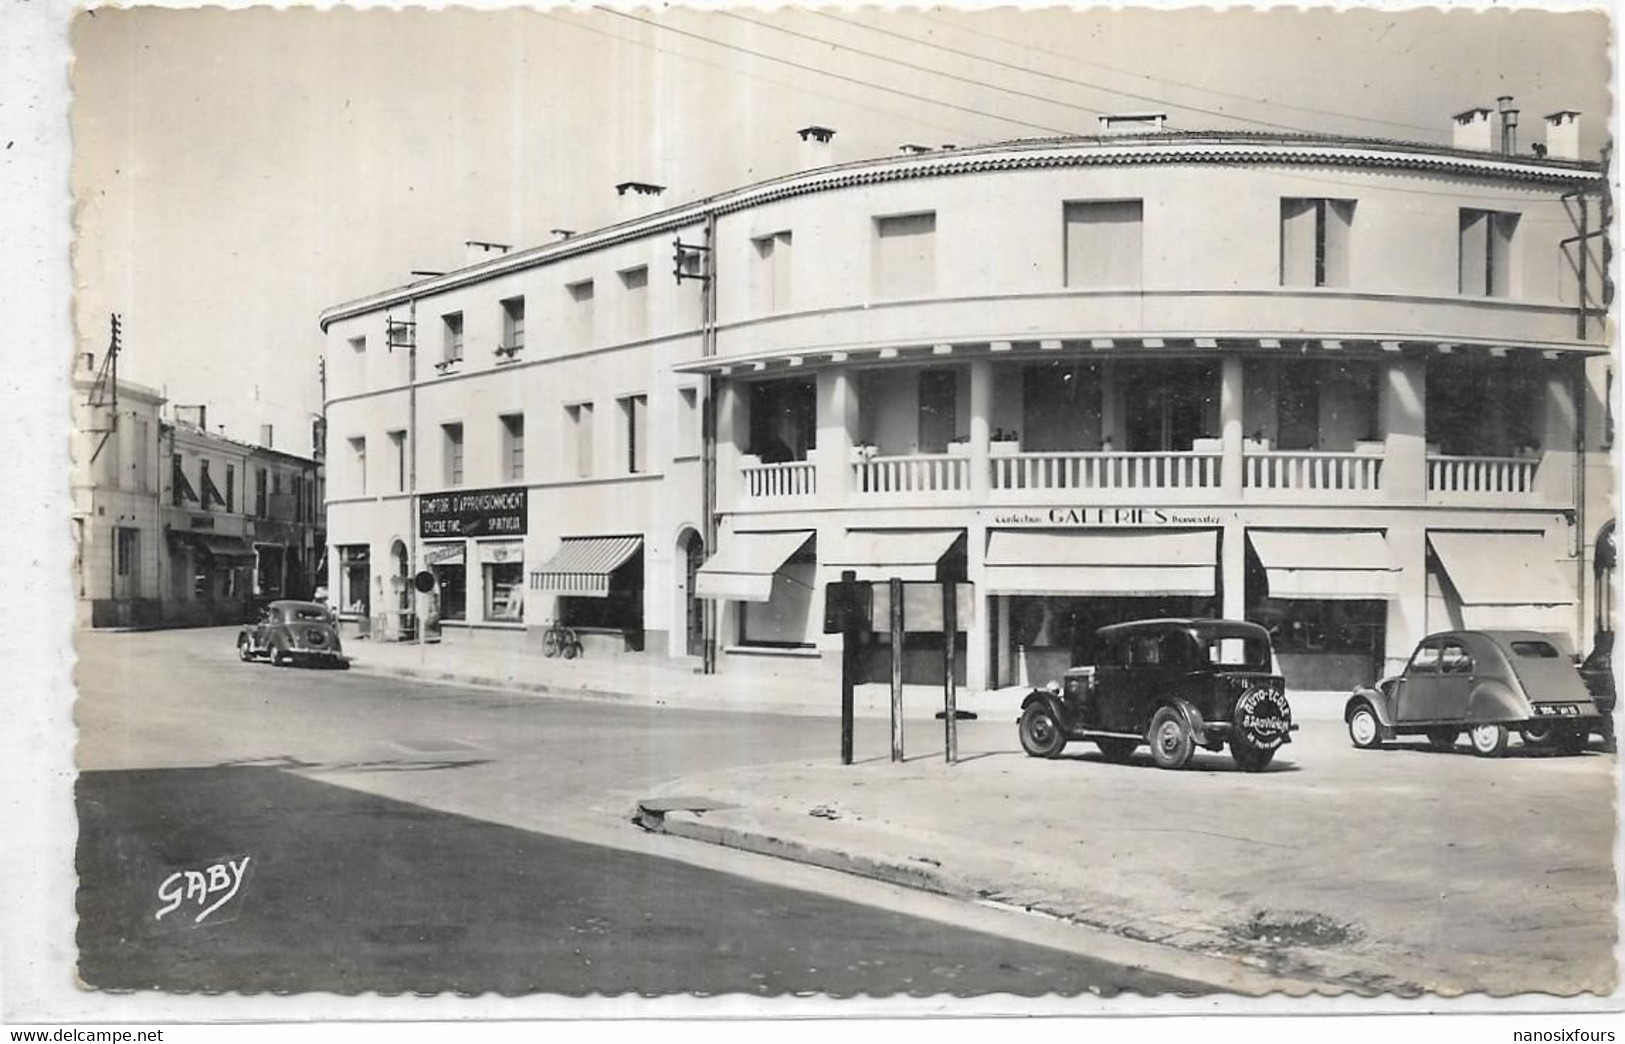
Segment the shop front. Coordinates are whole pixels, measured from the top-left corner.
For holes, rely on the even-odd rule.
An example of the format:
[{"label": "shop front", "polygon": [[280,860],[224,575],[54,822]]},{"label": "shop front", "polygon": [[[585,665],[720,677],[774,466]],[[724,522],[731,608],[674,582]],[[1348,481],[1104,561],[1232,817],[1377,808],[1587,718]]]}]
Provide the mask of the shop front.
[{"label": "shop front", "polygon": [[1527,630],[1563,636],[1574,650],[1580,646],[1574,609],[1578,594],[1578,579],[1559,565],[1565,559],[1548,546],[1544,532],[1531,532],[1429,530],[1427,534],[1428,562],[1428,629]]},{"label": "shop front", "polygon": [[252,610],[254,551],[241,537],[172,529],[168,531],[171,584],[171,608],[166,614],[173,622],[197,624],[212,623],[236,623],[247,619]]},{"label": "shop front", "polygon": [[[634,535],[564,537],[558,549],[527,576],[529,592],[555,598],[555,620],[575,631],[584,655],[607,655],[642,651],[644,634],[644,566],[643,537]],[[493,577],[513,574],[492,572]],[[519,575],[524,575],[522,561]]]},{"label": "shop front", "polygon": [[524,625],[524,588],[525,538],[528,527],[528,490],[500,487],[418,496],[417,508],[422,567],[436,579],[424,611],[427,621],[426,636],[434,634],[437,626],[450,629],[480,627],[521,629]]}]

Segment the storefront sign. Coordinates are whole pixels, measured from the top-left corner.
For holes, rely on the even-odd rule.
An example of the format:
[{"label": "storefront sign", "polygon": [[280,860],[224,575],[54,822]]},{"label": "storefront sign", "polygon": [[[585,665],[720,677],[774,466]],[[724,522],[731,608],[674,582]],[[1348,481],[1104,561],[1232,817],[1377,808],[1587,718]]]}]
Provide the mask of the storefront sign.
[{"label": "storefront sign", "polygon": [[1227,513],[1206,509],[1155,507],[1100,507],[1090,506],[1016,509],[989,509],[978,512],[980,520],[989,526],[1012,528],[1030,527],[1043,528],[1205,527],[1221,526],[1228,521]]},{"label": "storefront sign", "polygon": [[523,561],[523,543],[516,541],[510,542],[483,542],[477,545],[480,562],[488,564],[519,563]]},{"label": "storefront sign", "polygon": [[428,549],[423,557],[425,566],[461,564],[464,560],[465,554],[465,548],[462,542],[438,546]]},{"label": "storefront sign", "polygon": [[464,537],[505,536],[524,536],[527,531],[527,489],[490,489],[422,496],[418,498],[420,536],[426,539]]},{"label": "storefront sign", "polygon": [[215,527],[215,518],[208,516],[199,516],[195,515],[190,517],[190,528],[194,530],[213,530]]}]

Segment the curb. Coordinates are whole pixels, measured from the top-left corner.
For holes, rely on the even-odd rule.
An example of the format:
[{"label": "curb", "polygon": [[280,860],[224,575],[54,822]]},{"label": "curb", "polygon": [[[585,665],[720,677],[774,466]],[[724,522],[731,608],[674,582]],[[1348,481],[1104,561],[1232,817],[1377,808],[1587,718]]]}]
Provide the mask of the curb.
[{"label": "curb", "polygon": [[349,668],[357,673],[422,681],[491,688],[542,695],[581,697],[618,702],[638,702],[647,698],[637,694],[621,691],[586,688],[579,686],[563,686],[542,682],[527,682],[514,679],[502,679],[435,670],[360,663],[352,659]]}]

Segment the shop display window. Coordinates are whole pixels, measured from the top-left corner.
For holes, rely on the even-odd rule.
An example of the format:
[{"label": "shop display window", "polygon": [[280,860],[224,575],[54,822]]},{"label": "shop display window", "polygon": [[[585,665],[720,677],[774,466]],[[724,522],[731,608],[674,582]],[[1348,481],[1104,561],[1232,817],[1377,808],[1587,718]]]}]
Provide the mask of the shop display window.
[{"label": "shop display window", "polygon": [[466,619],[466,567],[462,563],[435,565],[433,569],[438,580],[439,600],[439,615],[442,620],[461,621]]},{"label": "shop display window", "polygon": [[485,619],[494,622],[519,622],[523,620],[523,595],[524,579],[522,562],[487,563],[482,567],[484,576]]},{"label": "shop display window", "polygon": [[369,549],[363,545],[353,546],[343,546],[339,548],[341,564],[339,609],[346,614],[367,615],[370,611],[370,574]]}]

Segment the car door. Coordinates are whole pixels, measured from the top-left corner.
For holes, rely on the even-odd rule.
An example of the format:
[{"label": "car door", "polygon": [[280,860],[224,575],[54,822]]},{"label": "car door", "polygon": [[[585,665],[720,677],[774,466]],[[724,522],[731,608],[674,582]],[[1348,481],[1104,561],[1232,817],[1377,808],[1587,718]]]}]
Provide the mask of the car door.
[{"label": "car door", "polygon": [[1435,720],[1432,711],[1439,674],[1438,670],[1442,642],[1438,639],[1428,639],[1419,645],[1397,684],[1398,688],[1395,698],[1395,713],[1398,723],[1409,723]]},{"label": "car door", "polygon": [[1457,640],[1447,639],[1441,644],[1438,675],[1430,708],[1435,719],[1449,721],[1464,720],[1467,716],[1476,675],[1474,660],[1465,644]]}]

